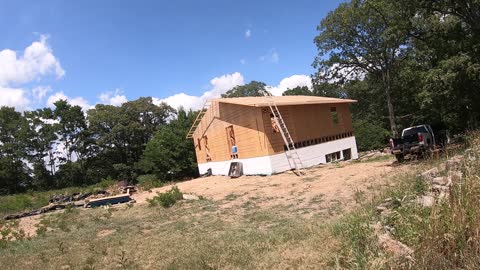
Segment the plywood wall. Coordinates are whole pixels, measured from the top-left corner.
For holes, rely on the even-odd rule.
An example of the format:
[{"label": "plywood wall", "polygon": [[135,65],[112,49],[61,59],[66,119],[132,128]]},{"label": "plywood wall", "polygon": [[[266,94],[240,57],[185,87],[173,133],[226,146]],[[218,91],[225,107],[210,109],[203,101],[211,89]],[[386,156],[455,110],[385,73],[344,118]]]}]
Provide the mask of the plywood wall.
[{"label": "plywood wall", "polygon": [[[312,140],[324,137],[336,136],[353,132],[350,113],[348,104],[312,104],[310,105],[301,105],[283,106],[279,107],[282,116],[291,135],[294,142],[302,142],[308,140]],[[265,134],[269,142],[268,150],[269,154],[279,153],[284,151],[284,142],[280,133],[275,133],[272,131],[269,111],[264,111],[263,114]],[[331,111],[331,107],[335,107],[338,115],[338,123],[336,124],[332,121]]]},{"label": "plywood wall", "polygon": [[268,142],[265,137],[261,108],[237,105],[233,104],[219,103],[215,101],[212,105],[218,112],[206,114],[193,136],[195,145],[198,163],[203,163],[207,162],[207,155],[205,149],[205,136],[207,139],[211,161],[223,161],[231,159],[231,150],[229,145],[226,128],[233,125],[238,151],[238,158],[249,158],[268,155],[268,149],[267,151]]},{"label": "plywood wall", "polygon": [[[193,135],[198,164],[207,162],[205,147],[205,137],[207,138],[211,161],[223,161],[231,159],[231,149],[228,142],[227,127],[233,126],[239,158],[250,158],[270,155],[284,151],[284,142],[280,133],[273,132],[271,121],[271,110],[267,107],[256,107],[233,104],[221,103],[214,101],[210,109]],[[331,141],[333,137],[353,132],[350,113],[348,104],[311,104],[303,105],[280,106],[279,110],[295,143],[324,137]],[[331,110],[332,106],[336,108],[338,119],[337,125],[332,121]]]}]

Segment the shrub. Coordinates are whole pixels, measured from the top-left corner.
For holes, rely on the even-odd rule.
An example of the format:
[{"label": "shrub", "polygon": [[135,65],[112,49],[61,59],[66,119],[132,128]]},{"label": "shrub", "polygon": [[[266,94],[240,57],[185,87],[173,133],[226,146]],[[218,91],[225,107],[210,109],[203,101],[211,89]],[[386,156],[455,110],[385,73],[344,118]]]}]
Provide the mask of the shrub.
[{"label": "shrub", "polygon": [[171,207],[172,206],[179,200],[183,199],[183,195],[178,188],[179,187],[173,186],[170,191],[164,193],[160,193],[152,199],[148,201],[151,206],[154,206],[158,204],[165,208]]},{"label": "shrub", "polygon": [[388,141],[390,136],[390,132],[384,128],[383,128],[381,124],[370,121],[364,120],[354,120],[353,125],[355,131],[355,135],[359,151],[365,151],[369,150],[382,149],[388,145]]},{"label": "shrub", "polygon": [[156,175],[152,174],[148,174],[146,175],[141,175],[137,177],[137,182],[139,186],[146,190],[148,190],[159,187],[163,186],[163,182],[160,181]]},{"label": "shrub", "polygon": [[116,184],[116,181],[110,177],[108,177],[103,179],[98,183],[94,186],[102,189],[106,189]]}]

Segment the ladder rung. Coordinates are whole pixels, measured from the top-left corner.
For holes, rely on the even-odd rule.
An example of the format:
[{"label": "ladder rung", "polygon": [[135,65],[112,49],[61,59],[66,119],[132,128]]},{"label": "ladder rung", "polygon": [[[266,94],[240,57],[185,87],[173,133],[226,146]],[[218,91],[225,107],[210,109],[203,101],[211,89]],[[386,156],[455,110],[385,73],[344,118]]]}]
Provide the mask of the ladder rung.
[{"label": "ladder rung", "polygon": [[284,147],[285,147],[286,151],[285,153],[288,161],[290,165],[291,169],[295,169],[299,174],[302,174],[301,169],[303,166],[302,162],[297,152],[296,153],[295,143],[292,138],[285,123],[272,95],[267,91],[265,91],[264,94],[268,105],[274,117],[276,122],[280,128],[280,132],[285,143]]}]

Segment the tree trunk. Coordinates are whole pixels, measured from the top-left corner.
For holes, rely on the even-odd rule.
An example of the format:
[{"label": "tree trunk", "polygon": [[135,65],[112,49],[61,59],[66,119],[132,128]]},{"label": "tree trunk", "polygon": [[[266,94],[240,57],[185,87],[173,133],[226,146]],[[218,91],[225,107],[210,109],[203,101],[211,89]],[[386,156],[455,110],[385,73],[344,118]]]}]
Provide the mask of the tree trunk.
[{"label": "tree trunk", "polygon": [[395,115],[393,106],[391,98],[391,84],[389,71],[387,68],[387,70],[383,75],[383,84],[384,84],[388,110],[391,130],[394,138],[398,138],[399,136],[397,126],[395,120]]}]

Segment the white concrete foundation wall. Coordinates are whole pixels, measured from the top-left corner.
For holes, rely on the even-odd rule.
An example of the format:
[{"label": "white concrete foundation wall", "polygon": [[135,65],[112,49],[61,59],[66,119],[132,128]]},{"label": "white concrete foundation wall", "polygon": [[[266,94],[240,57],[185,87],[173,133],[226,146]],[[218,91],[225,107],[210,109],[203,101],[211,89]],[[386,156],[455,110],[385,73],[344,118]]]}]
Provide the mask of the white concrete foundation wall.
[{"label": "white concrete foundation wall", "polygon": [[238,159],[225,161],[215,162],[211,162],[200,164],[198,164],[199,172],[201,174],[205,174],[210,167],[213,175],[228,175],[229,170],[231,162],[241,162],[243,165],[243,174],[248,175],[271,175],[272,173],[271,163],[270,156],[263,156],[265,157],[260,157],[244,159]]},{"label": "white concrete foundation wall", "polygon": [[[241,162],[243,165],[243,173],[246,175],[269,175],[286,171],[291,169],[287,159],[285,153],[284,153],[274,155],[254,158],[229,160],[228,161],[212,162],[198,164],[199,172],[201,174],[205,174],[210,167],[213,175],[228,175],[231,162]],[[298,154],[305,168],[320,164],[326,163],[325,155],[336,152],[340,152],[341,158],[343,160],[343,150],[351,149],[351,159],[358,159],[358,154],[355,137],[350,137],[341,139],[297,149]]]},{"label": "white concrete foundation wall", "polygon": [[[325,155],[336,152],[340,151],[341,159],[343,159],[343,155],[342,151],[351,148],[351,159],[358,159],[358,154],[355,137],[351,137],[345,138],[328,142],[310,146],[306,147],[298,148],[297,152],[304,166],[305,167],[309,167],[323,163],[326,163]],[[285,153],[282,153],[271,156],[271,161],[272,173],[279,173],[290,169],[290,167],[287,159]]]}]

